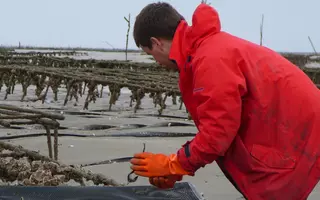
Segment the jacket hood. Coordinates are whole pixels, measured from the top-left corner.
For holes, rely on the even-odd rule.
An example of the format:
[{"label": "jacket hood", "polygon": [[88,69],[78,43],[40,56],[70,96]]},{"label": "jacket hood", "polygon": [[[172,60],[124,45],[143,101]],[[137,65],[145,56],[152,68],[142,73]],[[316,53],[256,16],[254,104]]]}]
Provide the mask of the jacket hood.
[{"label": "jacket hood", "polygon": [[178,26],[173,39],[172,44],[170,51],[169,58],[174,61],[178,64],[179,68],[183,65],[188,56],[206,37],[210,35],[215,34],[221,31],[221,26],[218,12],[212,7],[206,4],[202,3],[195,9],[192,18],[192,26],[188,26],[187,22],[184,20],[181,21]]}]

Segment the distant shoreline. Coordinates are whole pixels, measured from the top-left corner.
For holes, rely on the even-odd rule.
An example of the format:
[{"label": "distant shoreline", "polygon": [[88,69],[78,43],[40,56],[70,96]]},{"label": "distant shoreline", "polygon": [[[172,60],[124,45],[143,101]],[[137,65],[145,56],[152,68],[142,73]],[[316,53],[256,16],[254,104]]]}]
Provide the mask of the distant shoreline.
[{"label": "distant shoreline", "polygon": [[[104,48],[76,47],[56,47],[36,46],[10,46],[0,45],[0,49],[11,50],[17,49],[26,50],[57,50],[68,51],[66,50],[73,51],[89,51],[108,52],[123,52],[127,51],[125,49],[117,48]],[[283,54],[288,54],[307,55],[313,55],[316,53],[312,52],[290,52],[278,51],[278,53]],[[128,52],[135,53],[145,53],[140,49],[128,49],[127,53]]]},{"label": "distant shoreline", "polygon": [[[55,47],[37,46],[7,46],[1,45],[0,48],[2,49],[11,50],[16,49],[31,50],[35,49],[36,50],[62,50],[81,51],[90,51],[109,52],[124,52],[127,50],[123,49],[119,49],[115,48],[114,49],[108,48],[98,48],[80,47]],[[143,51],[139,49],[128,49],[127,53],[128,52],[135,52],[140,53]]]}]

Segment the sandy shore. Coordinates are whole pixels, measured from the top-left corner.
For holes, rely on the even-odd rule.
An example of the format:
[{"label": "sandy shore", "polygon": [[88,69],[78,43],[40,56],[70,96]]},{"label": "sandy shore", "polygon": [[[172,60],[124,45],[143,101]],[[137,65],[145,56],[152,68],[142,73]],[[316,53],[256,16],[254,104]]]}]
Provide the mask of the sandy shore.
[{"label": "sandy shore", "polygon": [[[168,154],[172,153],[176,153],[177,149],[188,140],[192,139],[192,136],[186,137],[101,137],[98,136],[114,133],[141,133],[150,131],[165,132],[178,132],[195,134],[197,131],[192,121],[186,120],[187,116],[185,109],[179,110],[179,105],[172,105],[172,101],[169,97],[166,102],[167,106],[163,113],[165,115],[178,116],[181,118],[174,118],[151,116],[152,114],[157,115],[157,110],[160,107],[154,108],[151,97],[150,99],[147,94],[142,101],[142,107],[135,115],[132,108],[129,106],[130,100],[130,91],[123,89],[120,98],[112,108],[112,111],[108,111],[109,104],[108,88],[104,88],[103,97],[97,99],[96,103],[89,103],[89,110],[83,110],[83,105],[86,95],[81,98],[77,105],[74,105],[75,100],[69,101],[67,105],[63,107],[63,103],[66,92],[65,88],[61,88],[59,94],[59,101],[53,102],[53,94],[50,90],[44,105],[40,102],[20,102],[20,98],[22,94],[21,87],[17,85],[14,94],[9,95],[7,100],[3,100],[5,91],[5,87],[2,88],[0,95],[0,103],[4,103],[35,108],[53,112],[63,112],[66,119],[60,122],[65,129],[59,131],[59,133],[73,133],[90,135],[93,137],[71,137],[67,136],[59,138],[59,160],[64,163],[69,164],[79,164],[103,160],[120,157],[131,156],[135,153],[142,150],[142,144],[146,142],[146,151],[164,153]],[[183,181],[188,181],[195,185],[199,193],[202,193],[206,199],[212,199],[231,200],[240,199],[241,195],[224,176],[215,163],[199,170],[194,177],[185,177]],[[112,178],[118,182],[125,183],[127,174],[130,172],[129,163],[116,163],[112,164],[86,167],[96,173],[102,173],[107,176]],[[25,148],[38,151],[44,155],[48,155],[46,136],[9,139],[8,142],[18,145],[22,145]],[[45,131],[39,126],[34,125],[32,126],[20,126],[24,129],[14,129],[0,128],[0,136],[7,136],[36,133],[42,133]],[[101,130],[89,130],[91,125],[109,125],[115,127]],[[320,199],[320,185],[313,192],[309,199]],[[148,180],[144,178],[140,177],[137,182],[131,185],[148,185]],[[34,98],[34,87],[29,87],[27,98]],[[168,123],[174,124],[175,122],[179,122],[181,126],[168,126]],[[133,128],[124,128],[129,126],[130,124]]]}]

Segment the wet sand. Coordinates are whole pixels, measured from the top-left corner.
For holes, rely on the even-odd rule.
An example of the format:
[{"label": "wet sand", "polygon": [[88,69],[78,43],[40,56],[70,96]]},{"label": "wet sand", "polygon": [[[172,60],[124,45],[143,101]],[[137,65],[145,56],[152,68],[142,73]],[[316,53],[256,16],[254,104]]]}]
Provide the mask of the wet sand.
[{"label": "wet sand", "polygon": [[[5,86],[0,94],[0,103],[6,103],[21,106],[32,107],[53,112],[63,112],[66,118],[60,122],[62,127],[67,128],[59,131],[59,133],[73,133],[90,135],[92,137],[71,137],[69,136],[59,137],[59,160],[66,164],[80,164],[121,157],[132,156],[133,154],[142,150],[142,144],[146,142],[146,151],[169,154],[174,153],[188,140],[192,139],[192,136],[186,137],[99,137],[99,136],[112,133],[128,133],[137,132],[142,133],[150,131],[191,133],[196,134],[197,130],[191,121],[185,119],[147,116],[151,114],[157,115],[157,110],[160,107],[154,108],[151,97],[150,99],[147,94],[142,101],[142,108],[134,115],[133,108],[129,106],[130,100],[130,91],[124,87],[118,101],[112,107],[112,111],[108,111],[109,103],[108,88],[104,88],[103,97],[97,99],[96,103],[91,102],[89,105],[89,110],[82,110],[86,94],[81,98],[75,107],[75,99],[69,101],[67,105],[63,107],[63,103],[66,92],[66,88],[60,88],[59,94],[57,103],[53,101],[53,94],[50,89],[47,98],[44,104],[40,102],[20,102],[20,98],[22,94],[21,87],[17,85],[14,94],[9,95],[7,100],[3,101]],[[222,173],[215,163],[199,170],[194,177],[185,177],[183,181],[188,181],[195,185],[198,192],[203,194],[206,199],[214,199],[229,200],[241,199],[241,195],[229,182]],[[113,164],[85,167],[96,173],[101,173],[121,183],[126,183],[127,174],[130,172],[129,163],[115,163]],[[8,142],[22,146],[30,150],[39,150],[41,154],[48,155],[46,136],[41,136],[7,140]],[[25,129],[9,129],[1,127],[0,132],[0,136],[7,136],[46,132],[39,126],[35,125],[31,126],[21,126]],[[179,105],[172,105],[172,101],[169,97],[166,102],[167,107],[162,114],[167,115],[178,116],[182,118],[187,118],[187,114],[184,107],[179,111]],[[91,125],[108,125],[117,127],[100,130],[86,130]],[[313,192],[309,199],[320,199],[320,185]],[[149,185],[148,180],[140,176],[138,181],[131,185]],[[34,87],[29,87],[27,98],[34,98]],[[174,122],[178,122],[183,123],[182,126],[168,126],[168,123],[174,124]],[[137,127],[123,129],[129,125],[135,126],[140,125],[146,127],[136,128]]]}]

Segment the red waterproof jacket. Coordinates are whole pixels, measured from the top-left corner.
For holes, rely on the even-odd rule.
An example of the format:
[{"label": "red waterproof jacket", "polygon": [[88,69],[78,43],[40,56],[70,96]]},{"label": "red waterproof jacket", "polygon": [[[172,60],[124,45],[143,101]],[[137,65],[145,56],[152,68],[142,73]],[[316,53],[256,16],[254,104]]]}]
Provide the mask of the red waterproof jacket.
[{"label": "red waterproof jacket", "polygon": [[169,58],[176,62],[179,68],[179,84],[185,106],[190,113],[198,129],[197,135],[177,152],[179,160],[183,168],[194,172],[205,165],[215,161],[247,199],[260,200],[297,200],[306,199],[320,179],[320,93],[315,85],[304,72],[277,53],[269,49],[236,37],[222,31],[218,14],[212,7],[205,4],[200,4],[193,15],[191,27],[185,21],[181,21],[176,31],[170,52]]}]

